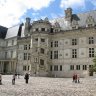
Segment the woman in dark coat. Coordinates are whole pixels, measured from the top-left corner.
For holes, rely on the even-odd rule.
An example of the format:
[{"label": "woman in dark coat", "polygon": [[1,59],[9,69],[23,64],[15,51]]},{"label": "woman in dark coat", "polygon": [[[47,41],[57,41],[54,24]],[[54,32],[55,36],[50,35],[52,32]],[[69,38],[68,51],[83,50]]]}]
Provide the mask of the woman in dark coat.
[{"label": "woman in dark coat", "polygon": [[15,85],[15,73],[12,78],[12,85]]},{"label": "woman in dark coat", "polygon": [[75,73],[73,76],[73,82],[75,82]]},{"label": "woman in dark coat", "polygon": [[28,84],[29,76],[28,72],[27,74],[26,72],[24,79],[25,79],[25,83]]}]

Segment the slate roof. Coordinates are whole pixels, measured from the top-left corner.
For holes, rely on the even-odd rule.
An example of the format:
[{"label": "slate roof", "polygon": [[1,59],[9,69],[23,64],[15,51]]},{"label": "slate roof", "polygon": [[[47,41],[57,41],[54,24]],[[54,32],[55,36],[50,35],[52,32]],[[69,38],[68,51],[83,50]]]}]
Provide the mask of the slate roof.
[{"label": "slate roof", "polygon": [[[88,16],[92,16],[94,18],[95,24],[96,22],[96,10],[92,10],[94,11],[85,12],[85,13],[76,14],[72,14],[72,19],[76,19],[74,20],[78,21],[78,23],[79,27],[83,27],[86,26],[86,18],[87,20]],[[62,30],[70,30],[71,29],[71,25],[70,22],[66,21],[66,18],[64,17],[60,17],[55,19],[54,19],[49,22],[53,23],[51,24],[54,25],[56,21],[57,22],[59,23]]]},{"label": "slate roof", "polygon": [[5,39],[11,38],[17,36],[19,28],[20,25],[18,25],[8,28],[7,35],[6,33],[6,38]]},{"label": "slate roof", "polygon": [[[8,34],[5,34],[7,32],[3,33],[3,36],[1,36],[2,31],[1,33],[0,31],[0,39],[1,37],[6,39],[18,36],[22,37],[26,37],[24,35],[24,31],[25,25],[21,27],[20,28],[21,24],[18,25],[14,26],[10,28],[8,28],[7,33]],[[85,27],[86,25],[86,18],[87,20],[88,16],[92,16],[94,19],[96,25],[96,10],[93,11],[91,11],[84,13],[76,14],[72,14],[72,21],[73,19],[77,21],[78,21],[79,28],[80,27]],[[60,24],[61,30],[72,30],[71,25],[69,21],[67,21],[65,17],[61,17],[51,20],[49,20],[50,22],[53,26],[56,25],[56,21],[58,24],[59,26]],[[7,36],[5,38],[5,35]]]},{"label": "slate roof", "polygon": [[7,31],[8,28],[1,26],[0,27],[0,38],[3,39],[5,38]]},{"label": "slate roof", "polygon": [[21,34],[23,24],[18,24],[18,25],[8,28],[6,36],[5,40],[6,39],[8,39],[14,37],[21,36],[22,32]]}]

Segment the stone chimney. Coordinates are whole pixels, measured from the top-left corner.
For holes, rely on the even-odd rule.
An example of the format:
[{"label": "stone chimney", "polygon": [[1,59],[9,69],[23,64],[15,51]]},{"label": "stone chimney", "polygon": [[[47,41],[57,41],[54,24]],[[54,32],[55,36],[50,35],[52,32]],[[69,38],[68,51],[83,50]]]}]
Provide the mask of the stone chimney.
[{"label": "stone chimney", "polygon": [[28,17],[27,16],[25,24],[25,28],[29,28],[30,26],[30,20],[32,20]]},{"label": "stone chimney", "polygon": [[30,30],[30,25],[31,27],[30,23],[31,19],[28,17],[27,16],[25,24],[25,28],[24,32],[25,36],[27,36]]},{"label": "stone chimney", "polygon": [[71,21],[72,17],[72,8],[67,8],[65,11],[65,17],[67,21]]}]

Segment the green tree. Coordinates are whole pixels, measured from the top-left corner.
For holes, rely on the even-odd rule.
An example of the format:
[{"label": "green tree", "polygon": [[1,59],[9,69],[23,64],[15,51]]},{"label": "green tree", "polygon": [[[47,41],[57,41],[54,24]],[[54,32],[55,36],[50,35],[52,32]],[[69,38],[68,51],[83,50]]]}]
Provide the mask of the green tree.
[{"label": "green tree", "polygon": [[90,68],[89,66],[89,70],[90,76],[93,76],[93,72],[96,72],[96,55],[93,60],[93,64]]},{"label": "green tree", "polygon": [[96,73],[96,55],[93,60],[93,64],[94,63],[92,68],[94,73],[95,71]]}]

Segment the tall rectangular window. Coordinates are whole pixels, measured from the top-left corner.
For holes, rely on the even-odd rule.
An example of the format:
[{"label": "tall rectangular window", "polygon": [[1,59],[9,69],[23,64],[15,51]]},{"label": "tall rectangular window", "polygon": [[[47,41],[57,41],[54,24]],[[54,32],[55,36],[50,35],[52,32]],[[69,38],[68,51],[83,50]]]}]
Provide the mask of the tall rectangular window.
[{"label": "tall rectangular window", "polygon": [[80,65],[76,65],[76,70],[80,70]]},{"label": "tall rectangular window", "polygon": [[38,60],[35,56],[34,61],[36,64],[38,61]]},{"label": "tall rectangular window", "polygon": [[14,40],[12,40],[12,45],[14,45]]},{"label": "tall rectangular window", "polygon": [[77,58],[77,49],[72,49],[72,58]]},{"label": "tall rectangular window", "polygon": [[83,65],[83,70],[87,70],[87,65]]},{"label": "tall rectangular window", "polygon": [[89,44],[94,44],[94,38],[93,37],[89,37]]},{"label": "tall rectangular window", "polygon": [[89,48],[89,57],[94,57],[94,48]]},{"label": "tall rectangular window", "polygon": [[7,54],[9,53],[5,52],[5,59],[7,59]]},{"label": "tall rectangular window", "polygon": [[26,66],[23,66],[23,71],[26,71]]},{"label": "tall rectangular window", "polygon": [[27,45],[24,45],[24,50],[27,50]]},{"label": "tall rectangular window", "polygon": [[53,52],[51,50],[50,55],[50,59],[54,58],[53,57]]},{"label": "tall rectangular window", "polygon": [[58,71],[58,65],[54,65],[54,71]]},{"label": "tall rectangular window", "polygon": [[40,59],[40,65],[44,65],[44,60],[42,59]]},{"label": "tall rectangular window", "polygon": [[43,55],[45,50],[43,48],[42,47],[40,50],[40,51]]},{"label": "tall rectangular window", "polygon": [[24,53],[24,60],[27,60],[27,53]]},{"label": "tall rectangular window", "polygon": [[60,71],[62,71],[62,65],[60,65]]},{"label": "tall rectangular window", "polygon": [[53,42],[51,42],[51,47],[53,47]]},{"label": "tall rectangular window", "polygon": [[74,65],[70,65],[70,70],[74,70]]},{"label": "tall rectangular window", "polygon": [[30,43],[29,45],[29,50],[30,48]]},{"label": "tall rectangular window", "polygon": [[8,46],[8,41],[6,41],[6,46]]},{"label": "tall rectangular window", "polygon": [[30,53],[28,53],[28,60],[30,60]]},{"label": "tall rectangular window", "polygon": [[52,71],[52,65],[50,65],[50,71]]},{"label": "tall rectangular window", "polygon": [[11,59],[13,56],[13,51],[11,51]]},{"label": "tall rectangular window", "polygon": [[28,66],[28,71],[30,68],[30,66]]},{"label": "tall rectangular window", "polygon": [[54,43],[54,47],[58,47],[58,41],[55,41]]},{"label": "tall rectangular window", "polygon": [[77,45],[77,39],[72,39],[72,45]]},{"label": "tall rectangular window", "polygon": [[58,51],[54,51],[54,59],[58,59]]}]

